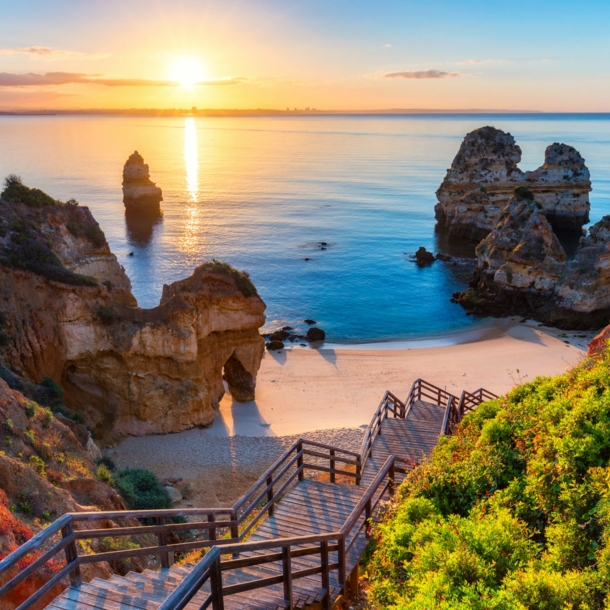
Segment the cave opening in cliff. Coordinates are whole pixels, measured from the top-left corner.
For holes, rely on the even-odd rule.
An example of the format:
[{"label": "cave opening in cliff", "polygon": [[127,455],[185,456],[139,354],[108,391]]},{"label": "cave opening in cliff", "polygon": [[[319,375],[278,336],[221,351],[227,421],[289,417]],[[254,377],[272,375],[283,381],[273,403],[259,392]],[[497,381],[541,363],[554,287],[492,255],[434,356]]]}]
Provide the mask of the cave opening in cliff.
[{"label": "cave opening in cliff", "polygon": [[229,359],[228,359],[223,368],[223,379],[227,386],[229,391],[234,399],[239,402],[246,402],[254,399],[254,393],[255,381],[253,375],[247,371],[234,351]]}]

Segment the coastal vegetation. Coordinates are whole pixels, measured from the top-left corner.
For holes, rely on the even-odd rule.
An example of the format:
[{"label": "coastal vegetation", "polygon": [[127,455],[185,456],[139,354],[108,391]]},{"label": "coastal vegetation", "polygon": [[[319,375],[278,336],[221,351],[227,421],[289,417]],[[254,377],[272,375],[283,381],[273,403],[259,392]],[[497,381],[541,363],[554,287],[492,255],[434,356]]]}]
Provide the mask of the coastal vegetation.
[{"label": "coastal vegetation", "polygon": [[60,206],[68,210],[70,218],[68,229],[76,236],[84,235],[95,247],[102,247],[106,241],[104,235],[96,222],[85,225],[80,223],[73,211],[78,205],[73,201],[68,204],[63,204],[37,188],[30,188],[23,184],[19,176],[11,174],[4,181],[5,188],[0,195],[0,229],[0,264],[28,271],[48,279],[75,286],[94,286],[98,283],[96,278],[75,273],[66,268],[52,249],[47,238],[40,229],[44,221],[41,208],[49,209]]},{"label": "coastal vegetation", "polygon": [[371,586],[369,599],[373,607],[404,609],[451,608],[545,609],[550,608],[605,608],[610,598],[610,355],[605,351],[598,360],[587,360],[569,372],[553,378],[540,378],[517,387],[505,396],[482,404],[459,425],[453,436],[443,438],[426,463],[412,471],[399,490],[396,503],[376,533],[375,548],[368,565]]}]

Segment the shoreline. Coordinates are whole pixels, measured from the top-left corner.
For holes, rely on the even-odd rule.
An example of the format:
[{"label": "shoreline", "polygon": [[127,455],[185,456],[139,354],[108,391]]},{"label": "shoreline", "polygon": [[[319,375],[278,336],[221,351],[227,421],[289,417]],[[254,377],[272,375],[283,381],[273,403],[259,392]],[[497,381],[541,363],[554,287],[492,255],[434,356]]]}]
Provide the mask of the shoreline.
[{"label": "shoreline", "polygon": [[423,378],[457,395],[464,389],[471,391],[483,387],[499,395],[537,376],[557,375],[581,361],[586,355],[588,343],[597,332],[563,331],[509,318],[489,321],[473,331],[450,337],[451,344],[429,346],[419,342],[409,342],[410,347],[390,341],[381,350],[377,345],[352,347],[325,345],[319,349],[286,349],[276,352],[266,351],[258,374],[255,401],[240,404],[225,394],[212,427],[169,434],[127,438],[106,452],[121,467],[141,467],[150,469],[164,481],[180,480],[193,486],[193,498],[210,505],[219,505],[236,499],[290,443],[302,436],[312,436],[322,442],[348,447],[361,437],[386,389],[404,399],[416,378]]}]

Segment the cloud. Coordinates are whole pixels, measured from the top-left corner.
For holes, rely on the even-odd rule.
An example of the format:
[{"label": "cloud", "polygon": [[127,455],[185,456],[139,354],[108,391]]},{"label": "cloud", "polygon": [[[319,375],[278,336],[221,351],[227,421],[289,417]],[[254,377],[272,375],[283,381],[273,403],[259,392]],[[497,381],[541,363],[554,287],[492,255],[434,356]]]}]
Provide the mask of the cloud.
[{"label": "cloud", "polygon": [[41,46],[31,46],[29,47],[8,47],[0,48],[0,55],[14,55],[21,54],[36,58],[53,59],[77,58],[84,59],[95,59],[109,57],[109,53],[84,53],[75,51],[71,51]]},{"label": "cloud", "polygon": [[386,45],[385,43],[384,48],[390,48],[393,46],[389,43],[387,44]]},{"label": "cloud", "polygon": [[509,61],[505,59],[469,59],[464,61],[458,62],[459,65],[468,65],[479,64],[500,63],[506,63]]},{"label": "cloud", "polygon": [[451,72],[428,69],[426,70],[417,70],[386,73],[383,78],[400,79],[441,79],[459,77],[464,76],[458,72]]},{"label": "cloud", "polygon": [[[178,86],[177,82],[172,80],[158,79],[124,78],[106,78],[99,74],[74,73],[68,72],[29,73],[21,74],[0,72],[0,87],[56,86],[70,84],[92,84],[113,87],[159,87]],[[199,86],[237,85],[248,79],[241,77],[225,78],[202,81],[195,85]]]}]

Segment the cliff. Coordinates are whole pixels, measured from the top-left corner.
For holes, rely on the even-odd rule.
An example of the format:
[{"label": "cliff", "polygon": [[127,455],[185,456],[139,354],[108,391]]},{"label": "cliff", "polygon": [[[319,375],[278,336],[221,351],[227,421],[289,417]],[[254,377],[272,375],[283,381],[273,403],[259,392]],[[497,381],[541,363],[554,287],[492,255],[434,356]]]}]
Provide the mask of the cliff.
[{"label": "cliff", "polygon": [[0,358],[13,370],[38,382],[46,375],[57,381],[63,389],[69,410],[81,411],[97,438],[128,434],[166,433],[211,424],[224,391],[223,376],[236,401],[253,400],[256,375],[263,355],[264,341],[257,330],[264,324],[265,305],[247,276],[215,261],[199,266],[191,277],[165,287],[160,306],[148,310],[137,307],[126,274],[111,253],[103,235],[87,208],[52,201],[41,207],[8,201],[4,193],[0,208]]},{"label": "cliff", "polygon": [[150,179],[149,165],[145,164],[142,156],[136,150],[128,159],[124,165],[122,186],[123,190],[123,200],[127,213],[131,214],[149,216],[158,216],[161,214],[160,203],[163,200],[161,188],[157,187]]},{"label": "cliff", "polygon": [[[51,521],[65,513],[92,510],[125,510],[125,505],[116,491],[95,477],[96,466],[92,458],[95,454],[90,436],[85,427],[58,415],[28,399],[20,392],[9,388],[5,381],[0,378],[0,427],[2,434],[0,457],[0,560],[28,540]],[[44,584],[64,565],[52,563],[41,572],[19,585],[2,603],[3,610],[11,610]],[[84,578],[88,581],[95,576],[107,577],[112,574],[107,563],[96,566],[85,566]],[[0,577],[0,586],[15,574],[10,571]],[[50,593],[49,599],[58,593],[56,589]],[[36,556],[29,558],[28,564],[35,560]]]},{"label": "cliff", "polygon": [[565,144],[555,143],[547,147],[543,165],[534,171],[524,172],[517,166],[521,159],[521,150],[512,135],[488,126],[476,130],[466,135],[454,160],[436,194],[438,201],[435,207],[435,213],[440,225],[446,227],[451,235],[460,235],[479,240],[486,236],[497,224],[501,212],[507,205],[515,187],[523,186],[532,191],[553,228],[580,231],[589,218],[591,185],[589,172],[581,155],[572,147]]},{"label": "cliff", "polygon": [[610,217],[606,217],[590,228],[589,234],[581,239],[574,260],[568,260],[541,206],[530,191],[522,187],[515,189],[515,195],[501,215],[496,228],[476,247],[477,264],[469,290],[453,295],[459,303],[479,315],[519,315],[533,318],[550,325],[568,329],[595,329],[604,326],[610,318]]}]

